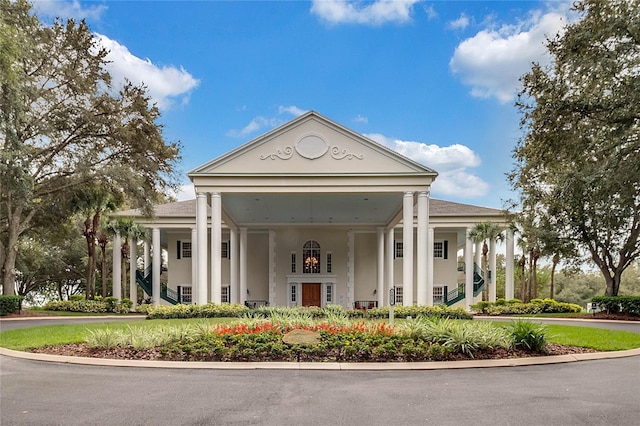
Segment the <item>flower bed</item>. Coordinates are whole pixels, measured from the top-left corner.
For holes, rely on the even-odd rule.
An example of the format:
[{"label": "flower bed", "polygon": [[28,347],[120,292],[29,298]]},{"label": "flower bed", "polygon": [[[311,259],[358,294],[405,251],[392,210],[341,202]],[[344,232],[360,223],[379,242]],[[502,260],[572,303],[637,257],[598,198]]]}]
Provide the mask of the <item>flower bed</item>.
[{"label": "flower bed", "polygon": [[[541,354],[546,350],[544,328],[537,324],[518,322],[519,327],[499,327],[490,323],[421,317],[391,326],[384,322],[350,320],[345,316],[325,321],[317,321],[306,316],[294,315],[288,318],[254,319],[249,318],[229,324],[187,324],[154,328],[130,327],[126,330],[105,329],[93,332],[88,336],[86,344],[75,345],[76,350],[86,356],[96,356],[187,361],[291,361],[350,362],[427,361],[481,358],[497,358]],[[287,343],[286,335],[293,330],[305,330],[318,335],[317,343]]]}]

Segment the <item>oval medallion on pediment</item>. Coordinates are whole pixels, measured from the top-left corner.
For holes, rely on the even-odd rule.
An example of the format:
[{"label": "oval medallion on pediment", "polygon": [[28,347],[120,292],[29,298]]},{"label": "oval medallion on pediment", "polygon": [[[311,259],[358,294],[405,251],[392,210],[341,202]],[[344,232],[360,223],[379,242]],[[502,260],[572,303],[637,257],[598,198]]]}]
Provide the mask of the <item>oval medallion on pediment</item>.
[{"label": "oval medallion on pediment", "polygon": [[315,159],[321,157],[328,151],[329,147],[328,143],[320,135],[314,134],[306,134],[299,139],[295,145],[296,152],[301,156],[308,159]]}]

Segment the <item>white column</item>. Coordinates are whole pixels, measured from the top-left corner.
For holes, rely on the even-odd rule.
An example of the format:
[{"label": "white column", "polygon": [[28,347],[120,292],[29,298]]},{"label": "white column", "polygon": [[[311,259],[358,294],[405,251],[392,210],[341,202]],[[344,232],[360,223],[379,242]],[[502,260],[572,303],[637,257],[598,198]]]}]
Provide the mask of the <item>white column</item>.
[{"label": "white column", "polygon": [[392,228],[387,230],[385,245],[386,243],[385,254],[385,278],[386,284],[384,294],[384,299],[387,305],[391,302],[389,299],[389,291],[394,285],[394,251],[395,249],[394,244],[395,236],[394,229]]},{"label": "white column", "polygon": [[197,207],[196,214],[197,249],[196,252],[197,258],[196,262],[197,268],[197,278],[196,282],[197,288],[192,290],[195,304],[207,304],[207,281],[208,283],[207,268],[208,263],[207,254],[207,195],[204,193],[197,193],[196,200]]},{"label": "white column", "polygon": [[474,261],[478,266],[480,269],[482,266],[482,242],[477,242],[479,243],[475,243],[475,256]]},{"label": "white column", "polygon": [[384,303],[384,291],[385,270],[384,266],[385,260],[384,229],[384,228],[379,227],[377,230],[377,277],[376,296],[378,307],[382,307]]},{"label": "white column", "polygon": [[494,237],[490,242],[489,249],[490,250],[489,257],[489,265],[490,275],[489,300],[491,302],[496,302],[496,266],[497,260],[496,245],[496,241]]},{"label": "white column", "polygon": [[276,264],[277,260],[276,253],[276,231],[271,229],[269,232],[269,290],[268,294],[269,298],[269,303],[272,307],[275,303],[276,291]]},{"label": "white column", "polygon": [[198,286],[197,282],[198,278],[198,267],[197,269],[198,261],[198,246],[197,241],[198,241],[196,228],[192,228],[191,231],[192,248],[191,269],[191,284],[192,298],[191,303],[196,303],[197,297],[197,292]]},{"label": "white column", "polygon": [[347,232],[347,300],[345,308],[347,309],[351,309],[354,307],[355,299],[355,293],[354,289],[355,285],[355,235],[353,230],[349,229]]},{"label": "white column", "polygon": [[230,257],[230,297],[231,303],[239,303],[238,290],[238,267],[239,263],[238,236],[238,231],[234,228],[230,228],[230,239],[228,248]]},{"label": "white column", "polygon": [[512,230],[506,230],[506,245],[505,268],[505,299],[510,300],[514,298],[514,235]]},{"label": "white column", "polygon": [[211,213],[212,211],[211,225],[211,302],[215,304],[221,304],[221,288],[222,284],[221,263],[221,245],[222,241],[221,232],[222,221],[221,198],[220,193],[211,193]]},{"label": "white column", "polygon": [[428,290],[427,291],[428,253],[428,225],[429,221],[428,212],[428,195],[426,191],[422,191],[418,193],[417,208],[417,272],[417,304],[422,306],[427,305],[432,305],[433,301],[429,301],[427,296]]},{"label": "white column", "polygon": [[121,257],[122,253],[121,237],[118,231],[114,234],[113,247],[113,262],[112,285],[112,296],[119,300],[121,299],[122,275],[122,270],[121,265],[122,261]]},{"label": "white column", "polygon": [[149,243],[145,238],[144,245],[144,269],[143,273],[146,274],[150,265],[151,261],[150,254],[150,247]]},{"label": "white column", "polygon": [[413,259],[414,255],[413,242],[413,192],[405,192],[403,199],[403,306],[413,306]]},{"label": "white column", "polygon": [[427,252],[427,306],[433,306],[434,270],[434,228],[430,227],[428,231]]},{"label": "white column", "polygon": [[158,306],[160,303],[160,280],[162,260],[161,255],[160,230],[159,228],[152,228],[152,254],[153,258],[152,263],[152,299],[153,305]]},{"label": "white column", "polygon": [[470,229],[466,229],[465,236],[466,240],[464,253],[465,259],[465,309],[470,312],[470,305],[473,304],[473,270],[474,272],[473,263],[473,242],[468,236]]},{"label": "white column", "polygon": [[240,228],[239,257],[239,285],[240,283],[239,295],[240,297],[239,302],[244,305],[247,299],[247,228]]},{"label": "white column", "polygon": [[137,256],[138,240],[133,237],[130,246],[130,288],[129,295],[132,302],[132,308],[135,308],[137,301],[137,286],[136,282],[137,262]]}]

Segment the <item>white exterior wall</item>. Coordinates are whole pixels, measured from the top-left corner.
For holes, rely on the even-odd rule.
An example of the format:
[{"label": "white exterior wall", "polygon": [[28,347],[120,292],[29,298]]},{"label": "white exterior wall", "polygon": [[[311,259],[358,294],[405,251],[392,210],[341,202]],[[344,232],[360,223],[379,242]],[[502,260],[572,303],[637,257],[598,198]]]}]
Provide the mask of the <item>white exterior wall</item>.
[{"label": "white exterior wall", "polygon": [[434,242],[448,241],[448,259],[438,258],[434,258],[434,286],[448,286],[448,290],[454,289],[457,285],[458,278],[457,267],[457,252],[456,248],[457,244],[457,234],[454,232],[446,233],[435,231]]},{"label": "white exterior wall", "polygon": [[375,232],[369,233],[355,233],[355,301],[373,301],[377,300],[377,294],[374,294],[374,290],[377,290],[377,236]]},{"label": "white exterior wall", "polygon": [[[167,262],[167,271],[168,287],[177,290],[177,286],[181,286],[185,285],[190,286],[192,285],[192,258],[183,258],[177,259],[177,241],[186,241],[191,242],[191,232],[185,232],[172,232],[167,234],[167,242],[168,248],[167,253],[168,257]],[[195,247],[192,246],[192,254],[195,254]]]}]

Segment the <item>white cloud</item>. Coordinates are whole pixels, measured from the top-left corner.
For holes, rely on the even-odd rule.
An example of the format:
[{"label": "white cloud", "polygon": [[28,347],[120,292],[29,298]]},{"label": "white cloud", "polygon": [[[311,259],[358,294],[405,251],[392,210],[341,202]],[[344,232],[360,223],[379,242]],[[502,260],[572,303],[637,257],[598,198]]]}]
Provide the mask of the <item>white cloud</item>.
[{"label": "white cloud", "polygon": [[480,166],[481,162],[480,157],[472,150],[466,146],[459,144],[443,147],[433,144],[411,141],[404,141],[387,137],[380,134],[366,134],[365,136],[413,160],[437,171],[439,175],[432,186],[433,193],[439,195],[471,198],[487,195],[490,186],[482,179],[467,169]]},{"label": "white cloud", "polygon": [[361,123],[368,123],[368,118],[359,114],[353,119],[354,122]]},{"label": "white cloud", "polygon": [[381,25],[387,23],[404,23],[410,21],[413,7],[420,0],[377,0],[371,3],[370,2],[364,3],[360,1],[328,0],[313,0],[311,12],[330,24],[352,24]]},{"label": "white cloud", "polygon": [[[562,31],[565,26],[572,18],[564,2],[556,9],[550,9],[544,13],[538,10],[530,13],[527,19],[516,24],[504,24],[497,29],[490,27],[479,32],[474,36],[463,41],[457,46],[449,64],[453,73],[460,75],[463,83],[471,87],[470,95],[481,98],[496,98],[501,104],[512,101],[520,88],[519,78],[531,69],[532,62],[537,62],[543,65],[550,63],[551,57],[547,54],[546,41]],[[491,18],[486,25],[491,25]]]},{"label": "white cloud", "polygon": [[184,184],[179,187],[174,195],[177,201],[181,201],[192,200],[196,198],[195,189],[192,183]]},{"label": "white cloud", "polygon": [[160,109],[168,109],[177,102],[184,104],[188,102],[191,91],[198,86],[199,81],[183,68],[178,68],[174,66],[158,66],[149,59],[142,59],[132,54],[127,47],[101,34],[94,34],[100,45],[110,51],[106,59],[111,62],[105,66],[113,78],[114,87],[120,87],[126,79],[137,85],[143,83],[147,86],[149,95]]},{"label": "white cloud", "polygon": [[297,106],[292,105],[290,106],[279,106],[278,111],[279,114],[287,113],[295,117],[299,116],[307,112],[308,111],[297,107]]},{"label": "white cloud", "polygon": [[458,19],[448,22],[447,25],[448,28],[454,30],[462,30],[466,28],[469,24],[470,22],[469,17],[467,17],[463,12],[460,17]]},{"label": "white cloud", "polygon": [[[260,131],[265,131],[283,124],[286,120],[279,117],[272,117],[256,116],[246,126],[241,129],[232,129],[227,132],[227,136],[239,138],[242,137],[246,137]],[[295,117],[299,116],[307,112],[307,110],[302,109],[294,105],[288,106],[278,106],[278,116],[285,114],[294,116]]]},{"label": "white cloud", "polygon": [[71,18],[78,20],[84,19],[93,20],[99,20],[103,12],[107,11],[107,5],[101,4],[88,6],[80,4],[79,0],[66,1],[56,0],[38,0],[33,2],[33,8],[39,17],[59,18],[65,20]]}]

